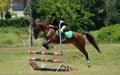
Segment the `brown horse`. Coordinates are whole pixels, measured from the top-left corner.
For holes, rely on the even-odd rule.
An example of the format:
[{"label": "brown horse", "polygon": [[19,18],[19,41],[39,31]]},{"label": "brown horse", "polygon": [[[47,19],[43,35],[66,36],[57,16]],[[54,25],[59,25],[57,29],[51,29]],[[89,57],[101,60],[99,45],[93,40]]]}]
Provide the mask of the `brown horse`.
[{"label": "brown horse", "polygon": [[[100,54],[102,52],[100,51],[98,46],[97,45],[95,40],[93,36],[87,32],[81,33],[76,32],[72,32],[73,35],[71,39],[67,39],[66,41],[62,41],[63,44],[70,43],[72,44],[82,52],[85,56],[87,61],[88,67],[90,67],[91,66],[87,51],[86,52],[85,45],[85,39],[83,35],[87,35],[86,36],[88,40],[96,49]],[[44,32],[44,35],[46,40],[43,44],[44,47],[49,50],[51,46],[47,45],[50,43],[59,43],[59,38],[56,34],[54,27],[52,29],[49,25],[49,23],[41,22],[36,22],[32,24],[33,35],[36,40],[38,37],[39,32],[42,31]]]}]

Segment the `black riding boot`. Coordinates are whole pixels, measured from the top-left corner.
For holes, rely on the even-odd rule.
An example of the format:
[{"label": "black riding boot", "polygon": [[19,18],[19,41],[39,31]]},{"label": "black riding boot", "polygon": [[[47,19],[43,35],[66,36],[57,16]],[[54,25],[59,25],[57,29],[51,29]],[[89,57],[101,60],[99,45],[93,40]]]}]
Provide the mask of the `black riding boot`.
[{"label": "black riding boot", "polygon": [[62,41],[66,41],[67,39],[67,37],[66,37],[64,32],[61,33]]}]

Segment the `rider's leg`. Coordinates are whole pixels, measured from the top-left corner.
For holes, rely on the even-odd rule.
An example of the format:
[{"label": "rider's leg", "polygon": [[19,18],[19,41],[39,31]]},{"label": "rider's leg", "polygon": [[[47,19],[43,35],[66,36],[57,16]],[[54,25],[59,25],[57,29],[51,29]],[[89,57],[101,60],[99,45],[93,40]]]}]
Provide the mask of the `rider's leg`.
[{"label": "rider's leg", "polygon": [[67,39],[67,38],[64,32],[61,33],[62,41],[66,41]]},{"label": "rider's leg", "polygon": [[65,35],[64,30],[68,27],[65,25],[63,25],[61,29],[60,28],[62,39],[62,41],[66,41],[67,39]]}]

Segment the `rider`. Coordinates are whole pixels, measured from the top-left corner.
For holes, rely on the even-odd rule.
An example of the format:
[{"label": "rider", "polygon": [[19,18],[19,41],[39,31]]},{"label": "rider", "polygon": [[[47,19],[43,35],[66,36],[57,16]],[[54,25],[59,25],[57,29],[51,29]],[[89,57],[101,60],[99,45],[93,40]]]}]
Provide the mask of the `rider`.
[{"label": "rider", "polygon": [[48,26],[56,28],[54,29],[57,30],[59,29],[59,25],[61,21],[62,23],[61,24],[61,28],[60,29],[62,37],[62,41],[63,41],[67,40],[66,35],[65,37],[64,31],[67,27],[67,23],[66,22],[62,20],[57,17],[56,13],[52,13],[51,15],[52,19],[52,23]]}]

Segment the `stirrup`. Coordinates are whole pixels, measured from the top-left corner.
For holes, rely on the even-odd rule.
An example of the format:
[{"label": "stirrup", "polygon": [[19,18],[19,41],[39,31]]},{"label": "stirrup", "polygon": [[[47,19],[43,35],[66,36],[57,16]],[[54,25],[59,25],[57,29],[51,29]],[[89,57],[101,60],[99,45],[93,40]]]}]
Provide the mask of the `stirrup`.
[{"label": "stirrup", "polygon": [[67,39],[65,36],[62,40],[62,41],[66,41]]}]

